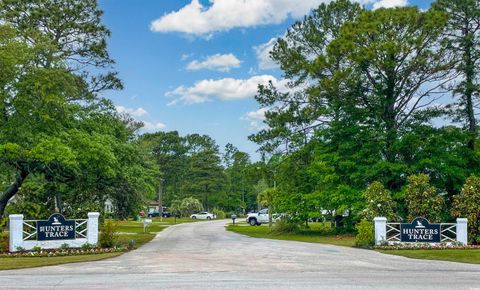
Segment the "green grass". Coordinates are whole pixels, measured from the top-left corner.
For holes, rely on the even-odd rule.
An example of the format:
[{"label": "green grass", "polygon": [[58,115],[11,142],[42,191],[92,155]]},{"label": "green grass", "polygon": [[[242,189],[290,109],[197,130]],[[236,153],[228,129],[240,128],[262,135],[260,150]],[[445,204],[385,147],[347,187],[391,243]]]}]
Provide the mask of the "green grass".
[{"label": "green grass", "polygon": [[382,253],[402,256],[415,259],[438,260],[456,262],[469,263],[476,264],[480,264],[480,249],[454,249],[434,250],[428,249],[430,250],[378,250]]},{"label": "green grass", "polygon": [[154,217],[156,218],[152,218],[152,219],[154,223],[158,223],[162,225],[172,225],[176,224],[185,223],[198,222],[202,220],[197,220],[186,217],[178,218],[170,217],[166,218]]},{"label": "green grass", "polygon": [[155,237],[155,234],[147,233],[140,233],[138,234],[119,234],[118,237],[118,241],[119,245],[126,247],[127,247],[130,241],[133,241],[134,249],[136,249],[149,242]]},{"label": "green grass", "polygon": [[67,256],[57,257],[30,257],[8,258],[0,258],[0,270],[15,269],[36,267],[58,265],[58,264],[71,263],[83,262],[96,261],[110,258],[118,256],[122,254],[120,251],[115,253],[108,253],[88,255]]},{"label": "green grass", "polygon": [[347,235],[328,235],[318,230],[324,226],[322,225],[312,223],[309,230],[305,230],[294,233],[278,234],[270,233],[270,229],[267,225],[257,226],[251,226],[239,224],[240,225],[231,225],[227,226],[227,230],[252,237],[261,238],[296,241],[337,245],[350,247],[354,245],[354,237]]},{"label": "green grass", "polygon": [[[144,233],[144,231],[143,222],[129,221],[120,221],[116,224],[118,225],[117,230],[118,232],[123,233]],[[166,226],[155,222],[146,227],[146,232],[148,233],[155,232],[159,232],[163,230]]]}]

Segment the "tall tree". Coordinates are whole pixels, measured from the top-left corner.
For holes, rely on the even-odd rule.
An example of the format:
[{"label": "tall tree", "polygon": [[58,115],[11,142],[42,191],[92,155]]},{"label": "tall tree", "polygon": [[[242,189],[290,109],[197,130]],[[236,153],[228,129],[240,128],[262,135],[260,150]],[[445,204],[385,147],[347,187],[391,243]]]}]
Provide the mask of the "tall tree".
[{"label": "tall tree", "polygon": [[345,24],[338,38],[333,41],[329,48],[329,53],[335,56],[342,55],[350,62],[350,66],[346,67],[337,73],[349,80],[356,80],[357,97],[349,100],[368,111],[363,123],[381,133],[379,142],[383,144],[383,152],[385,159],[389,162],[395,162],[398,158],[394,145],[400,134],[408,125],[422,123],[439,114],[432,106],[442,92],[442,86],[450,81],[453,77],[449,77],[449,53],[439,45],[439,38],[445,26],[447,19],[445,14],[437,11],[420,12],[415,6],[406,8],[384,9],[363,12],[356,21]]},{"label": "tall tree", "polygon": [[477,0],[438,0],[433,4],[433,8],[444,12],[449,16],[448,25],[443,33],[446,39],[445,46],[456,56],[454,60],[454,69],[460,76],[460,80],[454,93],[461,96],[457,104],[461,110],[454,112],[460,120],[464,122],[470,135],[467,145],[473,151],[475,148],[475,143],[477,136],[477,121],[475,115],[475,106],[478,100],[480,90],[478,65],[480,60],[480,2]]}]

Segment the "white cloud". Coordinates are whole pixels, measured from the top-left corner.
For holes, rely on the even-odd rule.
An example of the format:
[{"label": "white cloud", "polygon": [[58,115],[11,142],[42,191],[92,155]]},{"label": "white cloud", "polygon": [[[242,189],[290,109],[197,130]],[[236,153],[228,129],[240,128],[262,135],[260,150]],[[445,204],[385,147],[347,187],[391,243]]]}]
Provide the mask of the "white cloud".
[{"label": "white cloud", "polygon": [[230,54],[217,54],[209,56],[203,61],[194,60],[188,64],[186,68],[193,71],[205,69],[221,71],[222,72],[227,72],[231,69],[240,67],[241,62],[234,54],[228,53]]},{"label": "white cloud", "polygon": [[249,112],[242,116],[240,119],[248,122],[252,130],[259,130],[265,127],[265,123],[264,125],[263,122],[265,119],[265,114],[268,110],[265,108],[261,108],[257,110]]},{"label": "white cloud", "polygon": [[188,105],[207,102],[213,99],[228,100],[233,100],[253,98],[257,92],[258,85],[261,84],[266,85],[270,81],[281,91],[287,91],[287,80],[278,80],[274,77],[270,75],[261,75],[257,76],[253,76],[248,79],[242,79],[226,78],[215,80],[211,79],[198,81],[193,86],[189,87],[181,86],[172,91],[167,92],[165,95],[177,98],[168,104],[173,105],[181,103]]},{"label": "white cloud", "polygon": [[131,115],[137,117],[143,116],[148,114],[148,112],[144,109],[140,107],[140,108],[133,109],[135,108],[129,108],[122,106],[116,106],[116,109],[118,113],[126,113]]},{"label": "white cloud", "polygon": [[407,0],[381,0],[373,4],[373,9],[386,8],[401,7],[409,5]]},{"label": "white cloud", "polygon": [[214,32],[223,31],[238,27],[251,27],[259,25],[272,24],[277,24],[282,22],[289,17],[298,18],[306,14],[313,8],[317,7],[321,3],[330,1],[328,0],[304,0],[300,1],[284,0],[210,0],[211,5],[207,7],[202,5],[199,0],[193,0],[188,4],[179,10],[170,12],[155,20],[151,24],[151,30],[157,32],[180,32],[188,34],[205,36]]},{"label": "white cloud", "polygon": [[253,48],[256,54],[257,59],[258,63],[258,68],[262,70],[266,70],[275,69],[279,67],[277,63],[273,61],[270,57],[270,52],[272,51],[275,44],[277,40],[277,38],[271,38],[268,42],[258,45]]},{"label": "white cloud", "polygon": [[[300,18],[309,13],[310,10],[316,8],[322,3],[327,3],[332,0],[209,0],[210,5],[206,6],[202,5],[199,0],[191,0],[191,2],[177,11],[173,11],[165,14],[152,22],[150,28],[153,32],[179,32],[191,35],[207,37],[211,36],[213,32],[227,31],[233,28],[246,28],[260,25],[277,24],[281,23],[289,17],[296,19]],[[356,0],[356,2],[363,4],[369,4],[377,2],[385,2],[387,6],[389,2],[402,2],[402,0]]]},{"label": "white cloud", "polygon": [[144,123],[143,130],[151,132],[153,131],[157,131],[166,128],[166,125],[163,123],[159,122],[151,123],[153,122],[141,121]]}]

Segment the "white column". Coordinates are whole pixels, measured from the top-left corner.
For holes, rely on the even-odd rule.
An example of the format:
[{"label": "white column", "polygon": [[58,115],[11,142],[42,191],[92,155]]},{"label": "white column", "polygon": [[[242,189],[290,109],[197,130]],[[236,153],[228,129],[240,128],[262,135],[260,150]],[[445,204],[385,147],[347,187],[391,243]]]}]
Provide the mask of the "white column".
[{"label": "white column", "polygon": [[16,252],[18,247],[24,248],[23,247],[23,215],[21,214],[16,214],[12,215],[9,215],[9,251],[12,252]]},{"label": "white column", "polygon": [[382,241],[386,241],[386,228],[387,218],[383,217],[376,217],[374,218],[375,228],[375,243],[376,245],[380,245]]},{"label": "white column", "polygon": [[468,226],[468,222],[467,218],[457,218],[456,223],[457,221],[456,228],[456,233],[457,241],[465,245],[469,244],[468,243],[468,229],[467,224]]},{"label": "white column", "polygon": [[98,242],[98,222],[100,213],[96,212],[89,212],[88,215],[88,221],[87,226],[88,224],[87,235],[87,242],[92,245],[96,245]]}]

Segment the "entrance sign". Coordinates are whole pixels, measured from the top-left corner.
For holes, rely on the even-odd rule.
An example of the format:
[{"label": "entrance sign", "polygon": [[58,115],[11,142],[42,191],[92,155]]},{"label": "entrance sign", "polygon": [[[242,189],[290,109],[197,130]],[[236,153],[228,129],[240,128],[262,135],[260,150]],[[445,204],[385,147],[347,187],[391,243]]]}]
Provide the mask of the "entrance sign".
[{"label": "entrance sign", "polygon": [[401,242],[418,242],[437,243],[441,242],[441,224],[430,224],[428,220],[424,218],[415,218],[411,224],[405,223],[400,224],[400,236]]},{"label": "entrance sign", "polygon": [[457,218],[455,223],[449,223],[431,224],[424,218],[416,218],[410,223],[387,222],[387,218],[383,217],[374,217],[375,239],[375,245],[391,245],[415,243],[446,244],[459,243],[457,244],[468,245],[468,220],[465,218]]},{"label": "entrance sign", "polygon": [[86,244],[95,245],[98,243],[98,226],[99,212],[88,212],[88,219],[81,219],[69,220],[57,213],[50,216],[48,220],[24,220],[23,214],[15,214],[9,215],[10,224],[9,245],[10,252],[14,252],[22,250],[31,250],[37,247],[44,249],[55,249],[67,245],[72,248],[79,248]]},{"label": "entrance sign", "polygon": [[75,239],[75,231],[76,227],[75,220],[66,220],[63,215],[57,213],[50,216],[49,219],[44,221],[42,220],[37,221],[37,241],[58,240],[71,240]]}]

